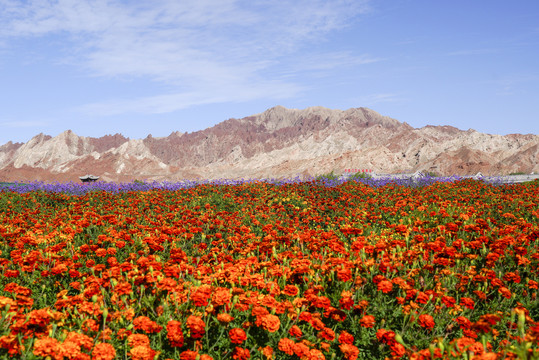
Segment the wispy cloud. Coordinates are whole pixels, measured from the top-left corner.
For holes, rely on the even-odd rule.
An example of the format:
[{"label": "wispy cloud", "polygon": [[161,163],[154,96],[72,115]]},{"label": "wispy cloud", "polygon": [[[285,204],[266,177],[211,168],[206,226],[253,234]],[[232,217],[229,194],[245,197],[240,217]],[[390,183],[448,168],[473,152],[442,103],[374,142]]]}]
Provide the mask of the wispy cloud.
[{"label": "wispy cloud", "polygon": [[447,55],[452,56],[462,56],[477,55],[492,54],[497,53],[501,51],[501,49],[493,48],[478,48],[476,49],[465,49],[453,51],[448,53]]},{"label": "wispy cloud", "polygon": [[269,82],[265,84],[231,86],[226,89],[215,89],[207,92],[199,91],[164,94],[133,99],[120,99],[104,102],[88,104],[78,109],[87,114],[102,116],[107,116],[131,113],[158,114],[163,113],[168,113],[198,105],[229,102],[243,102],[267,97],[275,99],[282,99],[292,97],[303,89],[297,85],[285,83],[275,83]]},{"label": "wispy cloud", "polygon": [[375,94],[371,94],[359,97],[356,101],[361,106],[372,106],[373,104],[386,103],[390,103],[406,101],[407,99],[400,94],[394,93],[377,93]]},{"label": "wispy cloud", "polygon": [[304,59],[298,59],[289,66],[289,71],[293,73],[304,71],[317,71],[317,72],[341,68],[351,67],[384,61],[386,59],[369,56],[365,54],[359,55],[345,51],[336,51],[338,52],[324,53],[315,53]]},{"label": "wispy cloud", "polygon": [[42,127],[46,125],[48,125],[44,122],[38,121],[3,121],[5,122],[0,122],[0,126],[10,128],[27,128]]},{"label": "wispy cloud", "polygon": [[[55,59],[83,69],[92,76],[111,78],[144,79],[167,85],[172,91],[138,99],[129,99],[89,105],[84,108],[112,112],[137,108],[144,112],[166,112],[203,103],[289,96],[295,96],[302,88],[282,70],[283,60],[296,54],[323,56],[311,48],[324,41],[327,35],[346,26],[362,12],[368,11],[368,1],[348,0],[294,0],[286,1],[192,0],[188,1],[158,0],[147,2],[127,2],[116,0],[85,1],[81,0],[0,0],[0,43],[26,37],[58,36],[66,40],[58,53],[63,55]],[[361,54],[335,53],[326,55],[326,61],[309,63],[303,70],[326,71],[343,64],[359,65],[377,60]]]}]

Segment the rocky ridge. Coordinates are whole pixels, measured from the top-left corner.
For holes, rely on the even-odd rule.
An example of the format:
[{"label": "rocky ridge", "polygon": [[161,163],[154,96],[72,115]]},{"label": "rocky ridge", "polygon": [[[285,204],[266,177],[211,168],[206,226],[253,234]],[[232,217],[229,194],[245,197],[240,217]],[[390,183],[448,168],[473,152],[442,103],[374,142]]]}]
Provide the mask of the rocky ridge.
[{"label": "rocky ridge", "polygon": [[155,138],[150,135],[144,139],[130,139],[118,134],[95,138],[79,136],[69,130],[53,137],[41,133],[26,143],[8,143],[0,146],[0,181],[78,181],[78,177],[90,173],[100,176],[104,181],[163,180],[237,178],[272,178],[316,175],[329,172],[342,173],[349,169],[369,169],[377,173],[432,172],[442,175],[469,175],[480,172],[486,175],[499,175],[517,172],[539,173],[539,136],[530,134],[490,135],[471,130],[465,131],[449,126],[428,126],[417,129],[367,108],[354,108],[343,111],[317,107],[300,110],[277,106],[262,113],[240,119],[229,119],[207,129],[191,133],[175,132],[166,137]]}]

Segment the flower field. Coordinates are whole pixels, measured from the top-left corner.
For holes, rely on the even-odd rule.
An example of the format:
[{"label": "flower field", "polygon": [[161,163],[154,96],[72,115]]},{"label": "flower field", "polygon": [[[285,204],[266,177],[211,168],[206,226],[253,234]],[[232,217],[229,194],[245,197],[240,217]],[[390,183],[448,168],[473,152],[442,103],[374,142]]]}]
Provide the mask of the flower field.
[{"label": "flower field", "polygon": [[69,192],[35,189],[28,191],[0,190],[0,358],[49,359],[380,359],[388,358],[425,359],[539,359],[539,182],[498,186],[471,179],[414,186],[389,183],[377,187],[354,180],[329,186],[322,181],[281,183],[253,182],[229,184],[201,184],[171,189],[155,188]]}]

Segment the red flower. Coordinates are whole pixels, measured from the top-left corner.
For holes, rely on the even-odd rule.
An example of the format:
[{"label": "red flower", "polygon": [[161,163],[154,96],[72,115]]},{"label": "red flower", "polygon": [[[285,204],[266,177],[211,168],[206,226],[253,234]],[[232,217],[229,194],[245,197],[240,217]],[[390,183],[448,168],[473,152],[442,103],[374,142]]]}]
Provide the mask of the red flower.
[{"label": "red flower", "polygon": [[233,353],[233,354],[232,358],[236,360],[246,360],[250,358],[250,353],[248,349],[240,348],[241,347],[236,347]]},{"label": "red flower", "polygon": [[172,321],[169,321],[166,327],[167,331],[167,337],[172,347],[182,347],[183,345],[184,339],[180,321],[170,320]]},{"label": "red flower", "polygon": [[278,344],[278,349],[289,355],[293,355],[294,353],[294,345],[295,345],[294,341],[293,341],[288,338],[281,338]]},{"label": "red flower", "polygon": [[387,293],[391,292],[393,287],[393,283],[391,281],[387,280],[383,280],[379,282],[377,286],[378,287],[378,291],[382,291],[383,293]]},{"label": "red flower", "polygon": [[333,330],[329,328],[325,327],[318,335],[319,338],[322,338],[328,341],[332,341],[335,340],[335,334]]},{"label": "red flower", "polygon": [[451,308],[455,306],[456,301],[453,297],[447,296],[442,296],[442,302],[444,303],[446,307]]},{"label": "red flower", "polygon": [[220,288],[216,289],[212,297],[212,304],[216,306],[221,306],[227,304],[229,304],[231,299],[231,293],[230,289],[224,288]]},{"label": "red flower", "polygon": [[460,305],[463,306],[464,306],[469,309],[473,310],[474,308],[475,303],[473,299],[465,297],[462,297],[460,300]]},{"label": "red flower", "polygon": [[294,285],[286,285],[283,290],[283,293],[288,296],[296,296],[299,292],[298,288]]},{"label": "red flower", "polygon": [[49,357],[56,359],[60,356],[60,360],[64,357],[58,354],[59,344],[58,340],[53,338],[47,337],[43,337],[36,340],[34,344],[33,354],[38,356]]},{"label": "red flower", "polygon": [[221,323],[227,324],[234,320],[234,317],[226,313],[219,313],[217,316],[217,320]]},{"label": "red flower", "polygon": [[342,331],[339,336],[338,340],[340,344],[353,344],[354,340],[354,336],[346,331]]},{"label": "red flower", "polygon": [[96,345],[95,346],[92,352],[92,359],[101,360],[112,360],[116,357],[116,353],[115,349],[111,344],[107,343],[100,343]]},{"label": "red flower", "polygon": [[504,288],[503,286],[498,288],[498,292],[504,297],[508,299],[510,299],[512,294],[511,295],[511,291],[505,287]]},{"label": "red flower", "polygon": [[159,333],[162,329],[162,327],[157,324],[157,323],[153,321],[148,317],[144,316],[140,316],[136,318],[135,318],[133,322],[135,330],[141,330],[147,333]]},{"label": "red flower", "polygon": [[432,316],[427,314],[422,314],[421,316],[420,314],[418,321],[420,326],[429,330],[431,330],[433,329],[435,324]]},{"label": "red flower", "polygon": [[191,301],[197,306],[201,307],[203,306],[207,306],[210,298],[211,292],[211,287],[207,286],[208,285],[203,285],[195,290],[190,296]]},{"label": "red flower", "polygon": [[280,321],[278,317],[274,315],[270,314],[266,315],[261,316],[261,323],[263,328],[268,331],[272,333],[277,331],[280,327]]},{"label": "red flower", "polygon": [[229,336],[231,340],[232,343],[236,344],[240,344],[244,342],[247,338],[246,334],[244,330],[240,328],[234,328],[229,331]]},{"label": "red flower", "polygon": [[351,344],[343,343],[345,344],[340,344],[339,347],[344,356],[346,360],[355,360],[358,358],[359,354],[359,349],[355,346]]},{"label": "red flower", "polygon": [[455,319],[459,325],[461,329],[468,329],[471,327],[472,323],[470,320],[463,316],[460,316]]},{"label": "red flower", "polygon": [[198,352],[189,350],[186,350],[180,354],[180,359],[183,360],[196,360],[197,356],[198,356]]},{"label": "red flower", "polygon": [[371,315],[365,315],[360,321],[360,325],[365,328],[373,328],[375,324],[375,317]]},{"label": "red flower", "polygon": [[131,334],[127,338],[129,346],[133,348],[139,346],[148,346],[150,345],[150,341],[147,335],[141,334]]},{"label": "red flower", "polygon": [[303,336],[303,334],[301,330],[297,325],[294,325],[290,328],[289,333],[290,335],[294,337],[298,338],[302,336]]},{"label": "red flower", "polygon": [[203,337],[205,333],[205,323],[200,317],[192,315],[188,317],[186,324],[189,329],[191,333],[191,337],[194,339],[199,339]]}]

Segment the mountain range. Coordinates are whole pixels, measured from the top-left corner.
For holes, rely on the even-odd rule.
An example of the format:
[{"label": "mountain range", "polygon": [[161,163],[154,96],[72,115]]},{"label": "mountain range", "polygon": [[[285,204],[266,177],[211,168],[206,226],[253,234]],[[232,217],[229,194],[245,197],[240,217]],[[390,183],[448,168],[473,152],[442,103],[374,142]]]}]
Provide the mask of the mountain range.
[{"label": "mountain range", "polygon": [[316,107],[299,110],[276,106],[262,113],[239,119],[228,119],[206,129],[190,133],[173,132],[168,137],[154,137],[150,135],[143,139],[129,139],[120,134],[108,135],[98,138],[80,136],[69,130],[54,137],[40,133],[25,143],[6,143],[0,147],[0,181],[79,181],[78,177],[88,174],[100,176],[100,180],[120,182],[139,180],[175,181],[185,179],[219,179],[305,177],[332,172],[338,174],[358,170],[366,170],[387,174],[397,173],[430,172],[440,175],[472,175],[480,172],[486,175],[502,175],[519,172],[528,173],[539,173],[539,136],[534,134],[491,135],[471,130],[464,131],[451,126],[428,126],[416,128],[366,108],[352,108],[345,111]]}]

